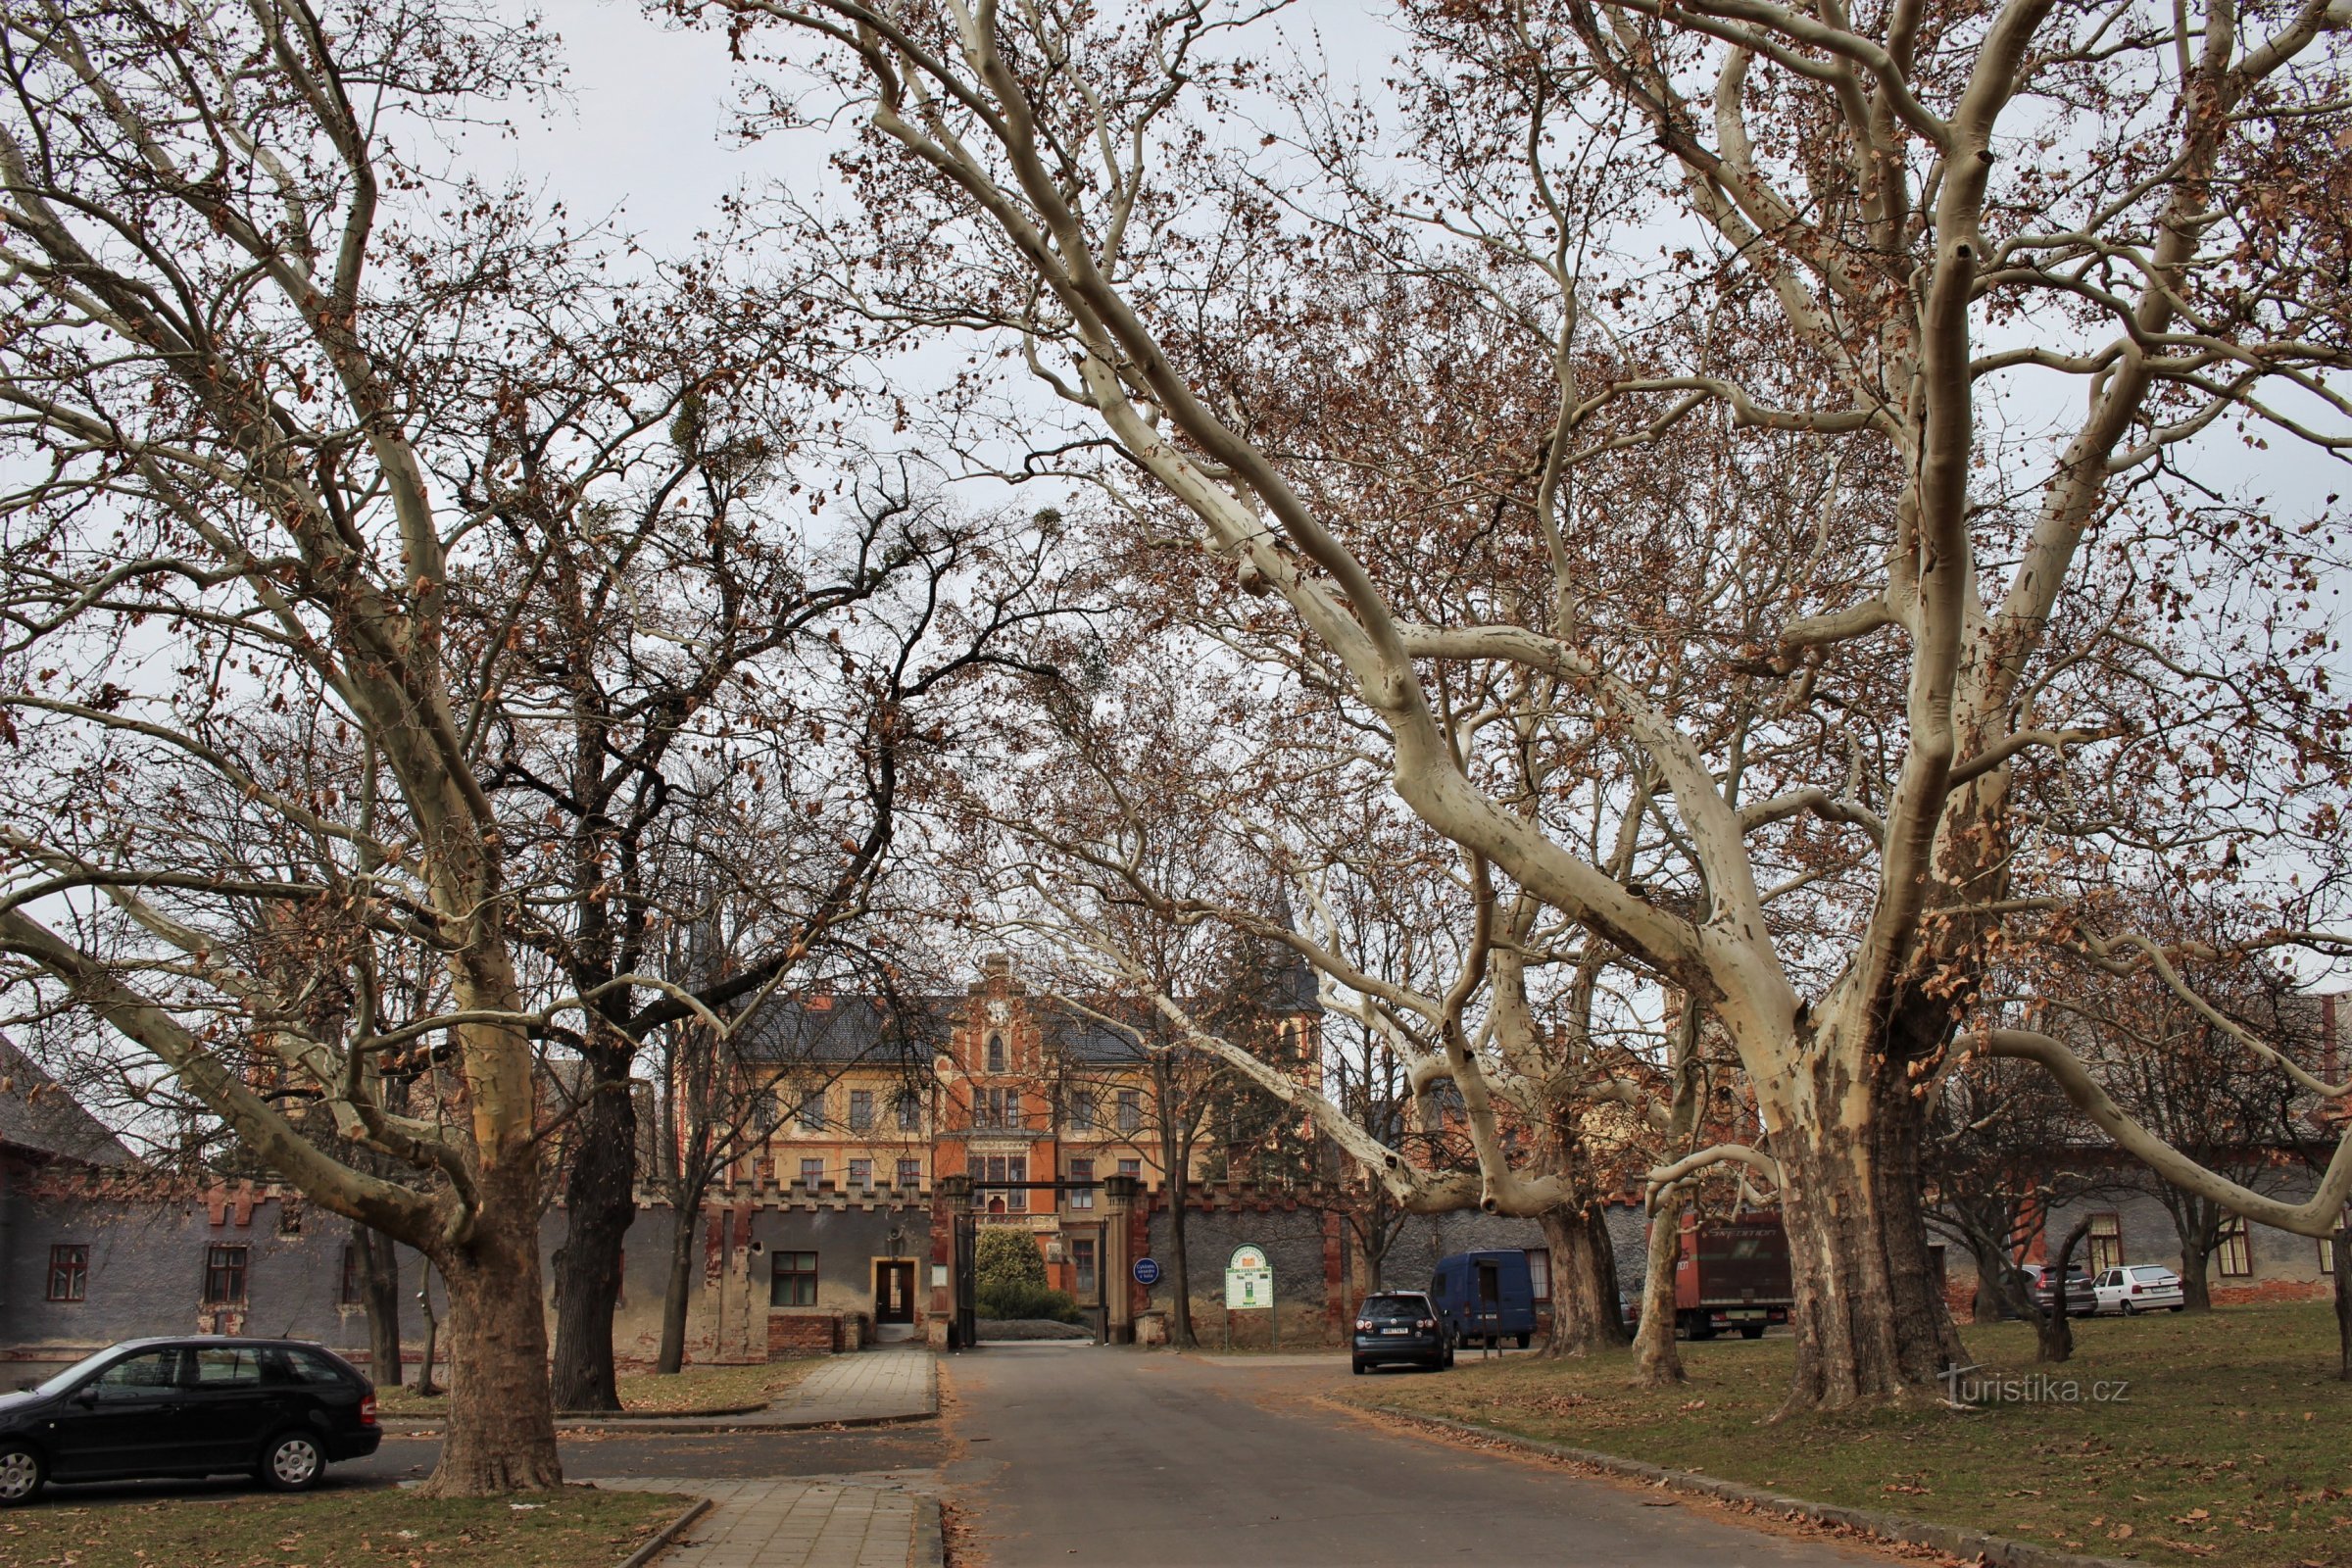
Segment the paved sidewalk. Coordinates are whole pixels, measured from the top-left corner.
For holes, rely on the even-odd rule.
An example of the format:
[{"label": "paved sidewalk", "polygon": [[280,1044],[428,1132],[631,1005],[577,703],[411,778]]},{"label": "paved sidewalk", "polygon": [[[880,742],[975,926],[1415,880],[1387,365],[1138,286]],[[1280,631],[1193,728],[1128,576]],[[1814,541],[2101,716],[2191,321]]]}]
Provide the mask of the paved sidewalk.
[{"label": "paved sidewalk", "polygon": [[[925,1347],[894,1347],[832,1356],[776,1402],[760,1410],[722,1416],[557,1417],[558,1430],[681,1434],[877,1425],[933,1418],[939,1413],[934,1354]],[[383,1418],[386,1434],[411,1436],[439,1432],[445,1424],[440,1416]]]},{"label": "paved sidewalk", "polygon": [[942,1557],[937,1503],[898,1489],[820,1481],[775,1480],[734,1481],[635,1477],[595,1481],[600,1489],[682,1493],[710,1496],[716,1504],[655,1560],[659,1568],[939,1568]]},{"label": "paved sidewalk", "polygon": [[801,1381],[768,1414],[783,1424],[802,1426],[837,1423],[865,1424],[936,1416],[938,1407],[934,1357],[926,1348],[891,1348],[836,1356]]}]

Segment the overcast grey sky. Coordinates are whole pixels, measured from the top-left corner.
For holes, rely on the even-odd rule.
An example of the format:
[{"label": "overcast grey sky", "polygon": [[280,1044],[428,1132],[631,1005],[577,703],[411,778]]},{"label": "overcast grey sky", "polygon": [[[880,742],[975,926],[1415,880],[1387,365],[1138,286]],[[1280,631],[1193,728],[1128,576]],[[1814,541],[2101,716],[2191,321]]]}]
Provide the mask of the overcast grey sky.
[{"label": "overcast grey sky", "polygon": [[[732,188],[793,174],[787,161],[815,151],[770,144],[745,149],[725,137],[736,73],[719,33],[680,30],[646,17],[638,0],[547,0],[535,6],[515,0],[514,11],[536,10],[563,39],[569,98],[543,116],[528,109],[516,116],[512,137],[482,138],[471,151],[487,176],[515,172],[566,203],[576,219],[587,221],[620,210],[622,225],[659,252],[683,252]],[[1360,0],[1300,0],[1276,24],[1295,48],[1320,48],[1339,77],[1376,80],[1393,48],[1379,6]]]}]

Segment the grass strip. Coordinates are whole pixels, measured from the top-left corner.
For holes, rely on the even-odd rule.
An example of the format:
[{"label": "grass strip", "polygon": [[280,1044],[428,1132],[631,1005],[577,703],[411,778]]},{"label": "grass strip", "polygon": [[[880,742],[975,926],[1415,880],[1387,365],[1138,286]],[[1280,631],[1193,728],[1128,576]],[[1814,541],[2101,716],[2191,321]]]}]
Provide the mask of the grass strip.
[{"label": "grass strip", "polygon": [[1963,1336],[1984,1369],[1975,1382],[1982,1408],[1800,1415],[1769,1423],[1787,1389],[1794,1347],[1788,1339],[1684,1346],[1691,1382],[1663,1392],[1629,1389],[1630,1355],[1556,1362],[1522,1357],[1435,1376],[1396,1374],[1350,1380],[1343,1396],[1739,1482],[1839,1506],[1892,1512],[2081,1551],[2167,1564],[2225,1563],[2243,1568],[2329,1568],[2352,1564],[2352,1386],[2334,1378],[2334,1325],[2328,1306],[2296,1304],[2077,1323],[2077,1356],[2062,1366],[2035,1366],[2032,1332],[2022,1325],[1973,1326]]},{"label": "grass strip", "polygon": [[294,1497],[245,1492],[79,1503],[67,1492],[0,1516],[0,1560],[16,1568],[613,1568],[690,1504],[689,1496],[567,1487],[554,1493],[510,1498],[433,1499],[403,1489],[339,1489]]}]

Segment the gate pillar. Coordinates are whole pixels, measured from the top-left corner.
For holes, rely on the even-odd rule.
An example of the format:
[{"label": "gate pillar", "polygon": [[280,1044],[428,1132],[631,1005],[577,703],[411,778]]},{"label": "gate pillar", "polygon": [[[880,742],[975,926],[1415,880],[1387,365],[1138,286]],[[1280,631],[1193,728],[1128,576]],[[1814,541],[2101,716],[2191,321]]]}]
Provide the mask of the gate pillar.
[{"label": "gate pillar", "polygon": [[931,1236],[932,1278],[929,1322],[946,1328],[946,1344],[933,1340],[936,1348],[961,1348],[970,1343],[971,1320],[967,1310],[976,1283],[970,1278],[974,1193],[969,1175],[957,1173],[938,1177],[934,1183]]},{"label": "gate pillar", "polygon": [[1113,1174],[1102,1179],[1104,1237],[1103,1273],[1106,1344],[1132,1344],[1135,1339],[1132,1267],[1134,1260],[1132,1214],[1143,1188],[1138,1177]]}]

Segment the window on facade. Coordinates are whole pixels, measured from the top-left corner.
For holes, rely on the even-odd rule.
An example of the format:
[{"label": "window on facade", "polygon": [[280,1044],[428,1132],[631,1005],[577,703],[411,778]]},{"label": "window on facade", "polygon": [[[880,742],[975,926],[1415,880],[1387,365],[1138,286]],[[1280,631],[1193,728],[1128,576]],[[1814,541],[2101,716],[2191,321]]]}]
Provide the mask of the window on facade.
[{"label": "window on facade", "polygon": [[870,1190],[872,1186],[872,1160],[867,1158],[853,1158],[848,1163],[849,1184],[852,1190]]},{"label": "window on facade", "polygon": [[901,1131],[918,1131],[921,1124],[921,1103],[917,1096],[910,1092],[901,1092],[896,1101],[897,1125]]},{"label": "window on facade", "polygon": [[2094,1276],[2108,1269],[2120,1267],[2125,1261],[2120,1229],[2120,1216],[2115,1213],[2097,1213],[2090,1216],[2087,1238],[2088,1252],[2086,1267]]},{"label": "window on facade", "polygon": [[[1095,1206],[1095,1194],[1090,1187],[1077,1187],[1068,1191],[1066,1207],[1074,1210],[1091,1209]],[[1093,1183],[1095,1160],[1089,1159],[1070,1159],[1068,1167],[1068,1179],[1075,1183]]]},{"label": "window on facade", "polygon": [[779,1251],[771,1254],[772,1261],[770,1304],[777,1307],[813,1306],[817,1304],[817,1253],[813,1251]]},{"label": "window on facade", "polygon": [[1117,1092],[1117,1127],[1120,1132],[1131,1133],[1139,1129],[1142,1122],[1142,1113],[1139,1090],[1124,1089]]},{"label": "window on facade", "polygon": [[821,1087],[803,1091],[798,1116],[800,1126],[805,1130],[814,1131],[823,1129],[825,1122],[825,1092]]},{"label": "window on facade", "polygon": [[1095,1091],[1087,1086],[1071,1089],[1067,1100],[1068,1123],[1071,1130],[1085,1132],[1095,1130],[1097,1123],[1097,1099]]},{"label": "window on facade", "polygon": [[2222,1224],[2216,1252],[2221,1275],[2226,1278],[2248,1278],[2253,1274],[2246,1219],[2241,1216],[2230,1216]]},{"label": "window on facade", "polygon": [[820,1157],[806,1157],[800,1160],[800,1183],[812,1191],[824,1180],[824,1160]]},{"label": "window on facade", "polygon": [[203,1301],[207,1304],[243,1304],[247,1298],[248,1248],[241,1245],[228,1246],[212,1246],[207,1249]]},{"label": "window on facade", "polygon": [[340,1283],[338,1299],[343,1305],[361,1304],[363,1297],[363,1274],[360,1249],[355,1245],[347,1244],[342,1248],[341,1256]]},{"label": "window on facade", "polygon": [[[1025,1156],[989,1155],[982,1161],[983,1180],[990,1185],[1026,1182],[1027,1173]],[[1014,1188],[1001,1194],[1006,1212],[1026,1212],[1028,1205],[1028,1194],[1025,1189]]]},{"label": "window on facade", "polygon": [[903,1158],[897,1161],[897,1187],[904,1191],[914,1191],[919,1189],[921,1184],[921,1163],[919,1158]]},{"label": "window on facade", "polygon": [[1074,1293],[1081,1302],[1091,1301],[1098,1290],[1097,1243],[1091,1238],[1072,1239],[1070,1250],[1074,1273]]},{"label": "window on facade", "polygon": [[1527,1249],[1526,1253],[1531,1279],[1533,1301],[1540,1303],[1548,1302],[1551,1298],[1551,1281],[1550,1254],[1548,1249]]},{"label": "window on facade", "polygon": [[849,1124],[852,1129],[861,1131],[870,1129],[874,1123],[873,1093],[869,1090],[852,1090],[849,1099]]},{"label": "window on facade", "polygon": [[1123,1158],[1118,1161],[1118,1174],[1125,1177],[1140,1179],[1142,1174],[1141,1161],[1137,1158]]},{"label": "window on facade", "polygon": [[88,1250],[86,1244],[52,1245],[50,1250],[47,1300],[72,1302],[84,1300],[86,1296]]},{"label": "window on facade", "polygon": [[986,1042],[986,1070],[992,1073],[1004,1073],[1006,1069],[1006,1057],[1004,1045],[1001,1035],[991,1034]]}]

